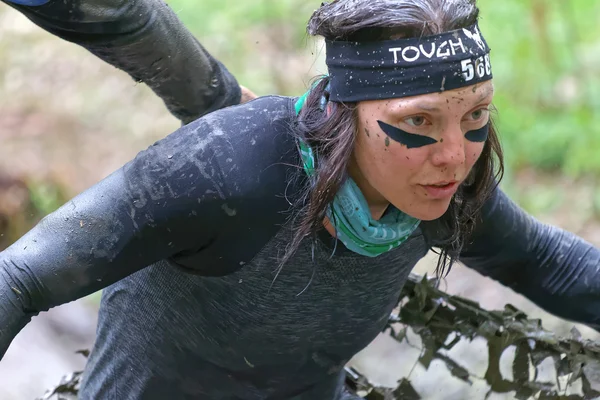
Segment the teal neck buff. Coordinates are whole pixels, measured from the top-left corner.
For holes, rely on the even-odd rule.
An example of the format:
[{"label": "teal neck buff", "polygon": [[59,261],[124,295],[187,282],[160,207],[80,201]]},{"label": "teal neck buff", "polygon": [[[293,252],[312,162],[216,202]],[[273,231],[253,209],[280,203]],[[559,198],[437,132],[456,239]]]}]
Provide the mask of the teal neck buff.
[{"label": "teal neck buff", "polygon": [[[379,221],[373,219],[367,202],[362,193],[351,177],[347,177],[333,201],[326,214],[336,231],[337,237],[351,251],[369,257],[375,257],[393,249],[403,243],[419,225],[420,221],[403,213],[391,205],[384,215]],[[316,160],[314,152],[306,142],[300,139],[299,142],[300,152],[306,174],[310,177],[314,177]],[[295,105],[297,115],[302,108],[310,91],[302,96]]]}]

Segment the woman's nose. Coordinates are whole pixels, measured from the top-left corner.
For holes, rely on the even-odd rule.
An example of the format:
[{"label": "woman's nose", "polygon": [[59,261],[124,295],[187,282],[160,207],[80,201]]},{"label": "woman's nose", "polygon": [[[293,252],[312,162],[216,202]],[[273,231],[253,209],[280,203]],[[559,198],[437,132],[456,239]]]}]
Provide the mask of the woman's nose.
[{"label": "woman's nose", "polygon": [[433,154],[432,160],[433,166],[452,166],[464,164],[466,160],[465,151],[465,138],[461,128],[446,131],[435,145],[436,149]]}]

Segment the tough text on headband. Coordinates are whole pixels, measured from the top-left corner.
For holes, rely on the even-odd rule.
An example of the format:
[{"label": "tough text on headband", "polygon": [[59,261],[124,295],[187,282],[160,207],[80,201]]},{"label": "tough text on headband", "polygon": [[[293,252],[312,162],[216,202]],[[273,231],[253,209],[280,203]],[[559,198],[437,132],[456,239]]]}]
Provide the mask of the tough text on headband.
[{"label": "tough text on headband", "polygon": [[437,35],[394,40],[367,42],[326,41],[327,55],[327,63],[331,80],[330,100],[349,102],[404,97],[455,89],[492,79],[492,70],[489,54],[490,50],[477,25]]}]

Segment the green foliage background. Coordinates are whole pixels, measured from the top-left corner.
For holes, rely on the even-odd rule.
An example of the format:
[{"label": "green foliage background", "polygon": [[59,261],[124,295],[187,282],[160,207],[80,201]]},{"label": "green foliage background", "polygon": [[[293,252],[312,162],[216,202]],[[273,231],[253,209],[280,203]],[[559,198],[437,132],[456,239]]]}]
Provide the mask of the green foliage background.
[{"label": "green foliage background", "polygon": [[[531,167],[554,173],[559,172],[577,179],[585,175],[597,176],[600,171],[600,113],[595,112],[600,106],[600,2],[584,0],[479,0],[482,29],[491,47],[497,93],[495,103],[498,110],[498,121],[505,150],[510,182],[512,175],[522,169]],[[313,10],[320,5],[320,0],[254,0],[250,1],[228,0],[167,0],[171,6],[208,49],[226,64],[242,83],[262,94],[275,93],[289,95],[299,94],[307,86],[306,74],[315,59],[322,73],[322,47],[306,35],[305,26]],[[292,54],[305,54],[305,69],[299,71],[272,67]],[[264,62],[260,62],[266,51],[271,52]]]}]

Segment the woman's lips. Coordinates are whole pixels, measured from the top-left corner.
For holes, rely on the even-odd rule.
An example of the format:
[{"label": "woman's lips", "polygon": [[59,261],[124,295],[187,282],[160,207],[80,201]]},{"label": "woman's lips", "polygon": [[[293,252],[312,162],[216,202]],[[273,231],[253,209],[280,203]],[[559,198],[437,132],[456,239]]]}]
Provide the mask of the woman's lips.
[{"label": "woman's lips", "polygon": [[454,182],[443,183],[432,185],[419,185],[424,188],[428,198],[435,199],[447,199],[452,197],[456,192],[459,185],[457,181],[452,181]]}]

